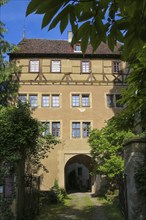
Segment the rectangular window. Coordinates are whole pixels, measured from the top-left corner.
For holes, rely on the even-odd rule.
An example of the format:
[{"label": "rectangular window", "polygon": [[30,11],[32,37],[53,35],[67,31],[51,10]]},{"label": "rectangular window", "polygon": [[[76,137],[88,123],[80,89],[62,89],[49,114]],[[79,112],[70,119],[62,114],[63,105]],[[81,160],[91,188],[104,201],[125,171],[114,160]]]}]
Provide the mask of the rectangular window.
[{"label": "rectangular window", "polygon": [[113,73],[119,73],[121,70],[121,62],[119,61],[113,61]]},{"label": "rectangular window", "polygon": [[81,72],[84,73],[89,73],[90,71],[90,62],[88,61],[81,61]]},{"label": "rectangular window", "polygon": [[27,95],[23,94],[19,94],[18,96],[18,100],[22,102],[22,103],[26,103],[27,101]]},{"label": "rectangular window", "polygon": [[39,61],[37,60],[31,60],[30,63],[30,72],[39,72]]},{"label": "rectangular window", "polygon": [[72,137],[75,138],[79,138],[80,136],[80,122],[73,122],[72,125]]},{"label": "rectangular window", "polygon": [[53,60],[51,63],[51,72],[61,72],[61,61],[59,60]]},{"label": "rectangular window", "polygon": [[54,108],[58,108],[60,105],[60,103],[59,98],[60,100],[59,96],[60,95],[52,95],[52,107]]},{"label": "rectangular window", "polygon": [[42,135],[45,136],[49,134],[50,132],[50,122],[42,122],[43,128],[43,130]]},{"label": "rectangular window", "polygon": [[80,105],[80,96],[78,95],[72,95],[72,106],[75,107],[79,107]]},{"label": "rectangular window", "polygon": [[72,94],[72,107],[89,107],[90,105],[90,95],[88,94]]},{"label": "rectangular window", "polygon": [[33,107],[37,107],[38,105],[38,99],[37,95],[30,95],[29,98],[30,106]]},{"label": "rectangular window", "polygon": [[60,122],[52,122],[52,135],[57,136],[55,137],[60,137]]},{"label": "rectangular window", "polygon": [[107,107],[111,108],[116,107],[116,108],[123,107],[123,105],[119,103],[120,98],[121,100],[121,95],[119,94],[108,94],[106,95],[107,99]]},{"label": "rectangular window", "polygon": [[114,95],[113,94],[109,94],[105,97],[107,97],[107,107],[111,107],[109,108],[114,107]]},{"label": "rectangular window", "polygon": [[82,94],[82,107],[89,107],[90,106],[89,101],[89,95],[88,94],[86,95],[87,94]]},{"label": "rectangular window", "polygon": [[48,95],[42,95],[42,107],[49,107],[50,105],[50,96]]},{"label": "rectangular window", "polygon": [[91,124],[90,122],[83,122],[82,125],[82,135],[84,138],[89,137],[89,133]]}]

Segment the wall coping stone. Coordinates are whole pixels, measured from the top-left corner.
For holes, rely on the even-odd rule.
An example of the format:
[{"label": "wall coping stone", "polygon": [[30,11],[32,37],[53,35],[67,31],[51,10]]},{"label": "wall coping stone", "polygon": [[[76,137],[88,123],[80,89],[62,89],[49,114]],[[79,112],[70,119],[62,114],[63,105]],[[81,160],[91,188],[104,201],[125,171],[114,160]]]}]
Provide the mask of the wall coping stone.
[{"label": "wall coping stone", "polygon": [[133,138],[131,139],[126,141],[123,145],[125,147],[130,144],[133,143],[146,143],[146,138]]}]

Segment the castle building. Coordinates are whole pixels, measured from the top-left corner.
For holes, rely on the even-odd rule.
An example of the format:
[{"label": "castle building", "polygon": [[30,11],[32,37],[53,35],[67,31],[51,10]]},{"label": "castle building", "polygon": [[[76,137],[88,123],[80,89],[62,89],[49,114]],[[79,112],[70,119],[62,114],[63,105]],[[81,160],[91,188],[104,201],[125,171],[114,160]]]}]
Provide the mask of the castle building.
[{"label": "castle building", "polygon": [[23,39],[18,45],[18,50],[10,55],[10,59],[17,63],[15,64],[21,67],[21,72],[18,76],[20,84],[19,98],[22,102],[28,100],[33,110],[33,116],[46,125],[46,129],[45,133],[51,133],[59,139],[60,143],[56,146],[48,154],[48,158],[42,160],[49,172],[41,172],[42,180],[41,190],[47,190],[53,186],[54,180],[58,180],[59,186],[69,190],[92,190],[95,183],[95,179],[89,175],[92,170],[90,151],[90,147],[88,143],[89,129],[95,128],[100,129],[105,126],[105,121],[110,118],[121,110],[122,106],[117,102],[120,97],[120,91],[125,85],[124,80],[127,76],[125,63],[121,61],[121,56],[119,51],[120,45],[118,45],[112,53],[107,45],[102,43],[93,54],[90,44],[88,47],[85,55],[82,54],[80,44],[77,44],[72,47],[69,40],[26,39]]}]

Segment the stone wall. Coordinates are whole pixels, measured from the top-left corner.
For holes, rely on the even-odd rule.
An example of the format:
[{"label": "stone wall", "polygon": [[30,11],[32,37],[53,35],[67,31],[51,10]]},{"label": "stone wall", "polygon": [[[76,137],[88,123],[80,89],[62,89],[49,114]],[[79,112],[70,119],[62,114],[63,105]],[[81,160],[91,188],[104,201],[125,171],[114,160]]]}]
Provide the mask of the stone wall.
[{"label": "stone wall", "polygon": [[135,178],[134,177],[136,169],[138,166],[138,165],[143,163],[144,159],[144,155],[146,152],[146,139],[133,139],[125,144],[124,155],[125,168],[124,171],[126,178],[127,203],[128,207],[127,206],[128,212],[128,220],[146,220],[146,198],[145,198],[138,193],[135,182]]}]

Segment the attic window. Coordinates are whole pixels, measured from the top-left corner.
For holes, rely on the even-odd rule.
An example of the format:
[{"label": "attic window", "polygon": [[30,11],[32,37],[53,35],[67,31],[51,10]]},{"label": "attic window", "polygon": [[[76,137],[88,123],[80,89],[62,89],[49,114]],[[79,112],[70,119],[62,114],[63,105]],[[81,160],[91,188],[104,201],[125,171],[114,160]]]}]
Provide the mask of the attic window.
[{"label": "attic window", "polygon": [[76,44],[75,46],[74,44],[74,52],[82,52],[81,49],[81,45],[80,44]]}]

